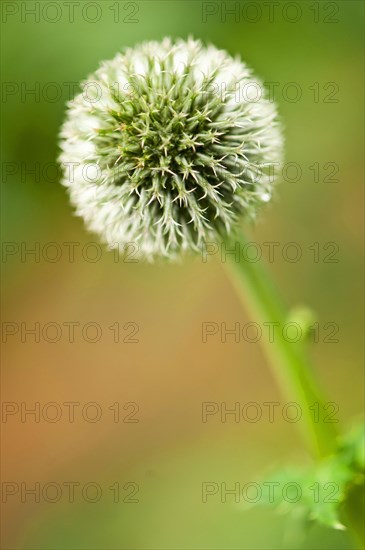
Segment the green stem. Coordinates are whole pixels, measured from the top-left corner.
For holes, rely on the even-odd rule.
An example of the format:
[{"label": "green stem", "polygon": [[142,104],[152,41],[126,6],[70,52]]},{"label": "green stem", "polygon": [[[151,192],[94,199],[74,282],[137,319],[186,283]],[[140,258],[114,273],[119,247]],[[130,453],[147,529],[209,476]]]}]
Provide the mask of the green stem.
[{"label": "green stem", "polygon": [[288,320],[287,314],[274,286],[261,261],[255,262],[246,261],[234,262],[235,258],[230,255],[226,265],[235,286],[243,302],[250,310],[256,321],[263,325],[263,323],[273,323],[272,327],[276,327],[273,338],[269,331],[263,331],[264,350],[279,385],[283,393],[288,400],[297,402],[302,408],[303,415],[302,432],[309,447],[315,456],[319,458],[331,454],[336,449],[336,431],[333,424],[323,422],[323,417],[316,418],[312,408],[315,403],[319,411],[323,411],[323,399],[313,376],[310,361],[305,349],[303,342],[291,342],[283,336],[282,330],[283,326]]}]

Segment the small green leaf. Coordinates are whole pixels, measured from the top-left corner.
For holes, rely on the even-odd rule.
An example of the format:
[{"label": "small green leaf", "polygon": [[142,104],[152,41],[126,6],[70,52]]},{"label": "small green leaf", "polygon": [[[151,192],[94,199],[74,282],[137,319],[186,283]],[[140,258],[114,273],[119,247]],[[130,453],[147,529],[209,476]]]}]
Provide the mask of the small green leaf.
[{"label": "small green leaf", "polygon": [[359,425],[339,441],[337,452],[314,465],[303,470],[288,468],[274,473],[270,478],[262,482],[262,498],[251,506],[263,505],[278,508],[281,512],[291,513],[292,517],[300,517],[302,522],[314,522],[336,529],[346,529],[341,519],[343,509],[347,504],[347,500],[355,487],[364,486],[364,427]]}]

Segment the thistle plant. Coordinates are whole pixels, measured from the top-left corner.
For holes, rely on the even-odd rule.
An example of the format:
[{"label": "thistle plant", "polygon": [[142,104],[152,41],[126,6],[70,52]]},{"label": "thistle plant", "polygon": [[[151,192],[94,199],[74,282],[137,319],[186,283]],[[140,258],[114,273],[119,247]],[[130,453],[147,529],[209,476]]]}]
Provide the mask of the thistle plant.
[{"label": "thistle plant", "polygon": [[[207,241],[229,241],[237,234],[243,219],[254,220],[262,204],[270,200],[274,186],[273,168],[281,162],[283,139],[275,105],[266,98],[262,84],[239,58],[232,59],[226,52],[192,39],[173,41],[166,39],[161,42],[148,42],[117,54],[113,60],[104,62],[82,85],[82,92],[69,102],[66,120],[62,128],[60,161],[64,168],[63,184],[68,188],[72,203],[91,231],[96,232],[109,247],[121,250],[131,242],[136,243],[142,258],[152,260],[162,257],[173,260],[187,252],[200,252]],[[343,521],[359,533],[353,495],[364,481],[364,461],[361,432],[349,440],[339,439],[333,425],[314,420],[309,408],[315,403],[320,407],[323,400],[314,376],[304,341],[289,342],[278,332],[275,341],[264,340],[264,351],[282,390],[289,400],[301,403],[305,421],[303,435],[316,461],[309,473],[296,473],[296,480],[313,480],[329,475],[341,488],[341,501],[317,506],[309,501],[303,506],[305,519],[318,521],[328,526],[343,528]],[[307,331],[308,315],[303,315],[303,308],[288,315],[262,264],[242,261],[228,265],[229,273],[239,294],[258,321],[284,324],[289,317]],[[340,521],[345,508],[345,519]]]},{"label": "thistle plant", "polygon": [[136,242],[141,255],[149,259],[163,256],[172,258],[186,251],[200,251],[205,242],[223,238],[230,233],[242,217],[254,218],[259,206],[271,198],[273,180],[270,171],[281,159],[282,138],[274,104],[265,98],[262,84],[241,61],[212,46],[206,47],[194,40],[172,42],[166,38],[162,43],[150,42],[118,54],[113,60],[103,62],[97,71],[82,84],[83,91],[69,103],[68,116],[61,133],[61,163],[65,166],[76,166],[72,178],[67,170],[63,182],[68,188],[77,213],[84,218],[89,228],[100,235],[109,246],[122,248],[129,242]]}]

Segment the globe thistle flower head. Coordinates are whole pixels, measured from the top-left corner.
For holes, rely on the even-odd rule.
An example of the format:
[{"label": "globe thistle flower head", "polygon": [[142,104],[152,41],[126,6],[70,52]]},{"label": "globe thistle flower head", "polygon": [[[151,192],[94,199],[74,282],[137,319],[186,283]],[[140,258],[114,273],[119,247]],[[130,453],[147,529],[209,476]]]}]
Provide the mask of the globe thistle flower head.
[{"label": "globe thistle flower head", "polygon": [[265,98],[262,86],[243,62],[212,46],[204,47],[200,41],[190,39],[186,41],[165,39],[161,42],[147,42],[118,54],[112,60],[103,62],[95,73],[82,83],[82,92],[69,102],[67,118],[62,128],[60,161],[64,167],[63,185],[67,186],[77,214],[83,217],[89,229],[97,234],[111,247],[122,248],[132,242],[136,244],[142,256],[150,260],[160,256],[173,258],[188,250],[199,251],[205,242],[221,240],[235,228],[242,217],[253,219],[259,206],[270,199],[273,185],[272,167],[280,162],[282,140],[274,104]]}]

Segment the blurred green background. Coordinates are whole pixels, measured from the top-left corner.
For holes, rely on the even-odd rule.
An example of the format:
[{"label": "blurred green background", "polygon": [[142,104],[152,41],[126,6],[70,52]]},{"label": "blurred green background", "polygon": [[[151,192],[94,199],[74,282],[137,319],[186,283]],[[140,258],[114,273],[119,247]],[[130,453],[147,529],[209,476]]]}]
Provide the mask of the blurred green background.
[{"label": "blurred green background", "polygon": [[[224,504],[217,495],[202,503],[201,484],[206,481],[232,485],[259,481],[262,475],[284,462],[304,464],[309,460],[296,426],[277,416],[272,424],[265,413],[259,423],[220,421],[218,414],[205,423],[201,421],[202,402],[248,403],[287,402],[280,394],[258,343],[221,341],[218,336],[201,343],[202,322],[226,322],[228,327],[253,321],[241,307],[218,257],[205,264],[198,257],[177,265],[149,265],[118,261],[104,249],[100,262],[85,261],[79,251],[95,238],[87,234],[80,219],[73,217],[66,192],[59,184],[52,165],[58,156],[58,134],[71,84],[79,81],[122,48],[145,40],[192,35],[242,57],[264,81],[278,83],[275,96],[285,127],[287,162],[296,162],[303,171],[298,182],[282,181],[274,204],[265,211],[251,235],[268,257],[264,242],[279,242],[278,252],[269,267],[288,305],[306,304],[316,311],[321,328],[327,321],[339,324],[338,343],[319,342],[311,346],[318,376],[329,398],[339,405],[338,417],[344,427],[351,426],[363,410],[362,341],[363,137],[363,3],[359,1],[277,3],[273,13],[268,2],[201,2],[197,1],[75,2],[73,22],[66,2],[2,2],[2,182],[3,242],[14,243],[15,254],[3,257],[3,321],[31,325],[35,323],[96,322],[102,327],[102,338],[96,344],[83,341],[77,328],[74,344],[68,343],[66,329],[57,343],[21,341],[20,332],[9,338],[3,348],[3,400],[27,404],[57,402],[99,403],[104,415],[98,423],[87,422],[76,412],[74,424],[67,421],[64,405],[62,419],[53,423],[13,414],[3,426],[2,480],[27,484],[54,482],[99,483],[104,493],[97,504],[83,501],[78,490],[73,504],[63,495],[58,503],[22,501],[18,492],[3,505],[3,549],[276,549],[281,548],[352,549],[347,533],[317,527],[309,530],[301,541],[288,542],[286,517],[266,509],[245,510],[229,496]],[[52,263],[16,252],[16,248],[43,246],[57,242],[64,251],[59,261]],[[137,322],[139,343],[114,343],[110,326],[116,323]],[[114,422],[110,407],[117,401],[122,408],[127,401],[139,403],[138,423]],[[132,489],[122,489],[120,503],[114,503],[110,485],[137,482],[139,503],[121,502]],[[299,243],[304,253],[296,264],[284,260],[281,251],[287,242]],[[303,94],[295,103],[285,97],[286,84],[295,82]],[[327,242],[338,244],[337,263],[325,263]],[[73,263],[68,260],[66,242],[79,242]],[[337,163],[336,181],[323,181],[332,169],[325,163]],[[319,242],[320,262],[314,262],[310,247]],[[317,182],[310,167],[317,163],[321,170]],[[131,330],[120,328],[123,337]]]}]

